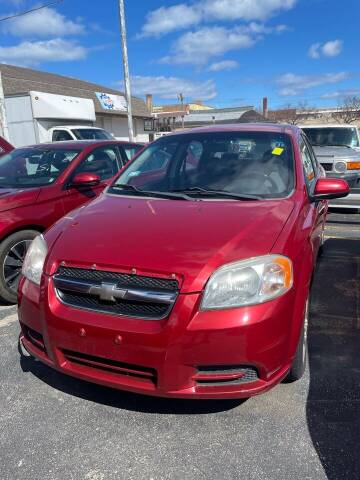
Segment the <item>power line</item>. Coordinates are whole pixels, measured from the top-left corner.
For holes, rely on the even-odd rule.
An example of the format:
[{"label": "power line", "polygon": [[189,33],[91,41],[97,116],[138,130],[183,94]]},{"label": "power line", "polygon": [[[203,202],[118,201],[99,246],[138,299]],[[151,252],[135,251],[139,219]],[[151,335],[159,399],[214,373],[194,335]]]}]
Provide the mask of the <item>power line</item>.
[{"label": "power line", "polygon": [[51,6],[61,3],[64,0],[56,0],[35,8],[25,11],[17,13],[7,17],[0,18],[0,22],[18,17],[37,11],[45,8]]}]

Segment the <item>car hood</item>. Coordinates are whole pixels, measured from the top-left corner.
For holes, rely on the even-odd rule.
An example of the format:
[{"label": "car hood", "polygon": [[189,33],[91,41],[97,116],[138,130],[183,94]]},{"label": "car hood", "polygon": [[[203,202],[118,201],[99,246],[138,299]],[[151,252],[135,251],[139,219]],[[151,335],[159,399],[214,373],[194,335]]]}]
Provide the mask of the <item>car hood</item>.
[{"label": "car hood", "polygon": [[351,148],[346,147],[326,146],[322,147],[321,145],[313,147],[315,154],[317,158],[320,163],[333,163],[340,160],[347,161],[360,161],[360,152],[357,151]]},{"label": "car hood", "polygon": [[290,199],[260,201],[191,201],[128,197],[105,194],[87,206],[76,211],[71,218],[58,223],[47,235],[47,240],[51,246],[45,273],[52,274],[56,265],[64,261],[66,265],[89,268],[95,264],[98,269],[128,271],[136,269],[136,274],[170,276],[174,273],[180,280],[183,292],[193,292],[201,290],[213,270],[222,264],[269,253],[280,233],[294,206],[294,201]]},{"label": "car hood", "polygon": [[38,197],[40,192],[40,188],[27,188],[25,189],[9,188],[0,188],[0,212],[5,211],[22,206],[29,204],[35,203]]}]

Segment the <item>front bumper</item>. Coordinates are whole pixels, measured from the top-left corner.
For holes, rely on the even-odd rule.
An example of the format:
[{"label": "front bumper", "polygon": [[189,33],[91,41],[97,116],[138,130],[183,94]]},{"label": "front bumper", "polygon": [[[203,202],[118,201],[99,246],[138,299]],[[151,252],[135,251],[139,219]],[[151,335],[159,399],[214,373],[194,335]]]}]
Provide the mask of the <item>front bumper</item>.
[{"label": "front bumper", "polygon": [[350,189],[350,193],[346,197],[332,200],[328,203],[331,208],[337,208],[360,209],[360,172],[357,171],[353,173],[348,172],[343,174],[339,174],[332,172],[326,172],[326,176],[332,178],[341,178],[347,181],[349,185]]},{"label": "front bumper", "polygon": [[19,290],[19,318],[21,325],[20,341],[29,353],[52,368],[74,377],[115,388],[153,395],[184,398],[245,398],[265,392],[282,380],[290,368],[296,347],[294,340],[294,325],[299,323],[295,337],[299,335],[300,321],[293,318],[295,295],[294,289],[277,299],[262,305],[219,311],[199,312],[200,294],[180,294],[169,317],[160,321],[139,320],[77,309],[64,305],[57,300],[51,277],[44,276],[41,290],[23,277]]}]

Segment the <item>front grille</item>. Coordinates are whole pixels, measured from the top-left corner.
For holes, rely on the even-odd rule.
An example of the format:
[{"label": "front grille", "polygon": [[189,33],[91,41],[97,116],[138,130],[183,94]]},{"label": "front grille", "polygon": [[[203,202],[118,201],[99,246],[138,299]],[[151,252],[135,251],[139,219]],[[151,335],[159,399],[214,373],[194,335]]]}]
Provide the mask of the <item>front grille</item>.
[{"label": "front grille", "polygon": [[143,276],[137,275],[133,275],[122,273],[97,270],[66,267],[60,267],[57,272],[58,275],[68,278],[97,282],[108,281],[115,281],[119,287],[134,288],[142,288],[163,289],[177,291],[178,289],[178,284],[177,280]]},{"label": "front grille", "polygon": [[258,375],[257,371],[254,367],[248,366],[224,365],[218,366],[200,366],[197,368],[197,372],[194,379],[199,386],[211,386],[234,385],[253,382],[258,380]]},{"label": "front grille", "polygon": [[[165,318],[170,313],[178,293],[178,284],[177,280],[125,274],[114,272],[61,267],[54,277],[54,283],[59,300],[68,305],[76,308],[102,312],[115,315],[154,320]],[[101,291],[110,285],[110,291]]]},{"label": "front grille", "polygon": [[157,381],[157,371],[152,368],[129,364],[110,359],[68,350],[61,350],[67,360],[71,363],[113,373],[150,381],[152,384],[156,385]]},{"label": "front grille", "polygon": [[321,165],[324,169],[326,171],[332,171],[333,165],[332,163],[321,163]]}]

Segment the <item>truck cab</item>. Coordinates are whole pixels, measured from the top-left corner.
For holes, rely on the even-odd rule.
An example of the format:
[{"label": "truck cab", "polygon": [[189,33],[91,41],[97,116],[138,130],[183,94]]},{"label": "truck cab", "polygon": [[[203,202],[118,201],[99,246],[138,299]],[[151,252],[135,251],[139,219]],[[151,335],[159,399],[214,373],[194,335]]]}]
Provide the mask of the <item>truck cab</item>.
[{"label": "truck cab", "polygon": [[80,125],[62,125],[60,126],[54,126],[48,130],[48,141],[60,141],[83,140],[110,140],[115,139],[110,133],[103,129],[97,127]]},{"label": "truck cab", "polygon": [[343,208],[360,210],[360,136],[357,126],[346,124],[332,125],[328,123],[323,125],[305,125],[300,127],[305,133],[312,146],[318,161],[324,169],[328,177],[333,178],[342,178],[348,182],[350,189],[350,193],[347,197],[334,200],[330,202],[330,206],[334,208]]}]

